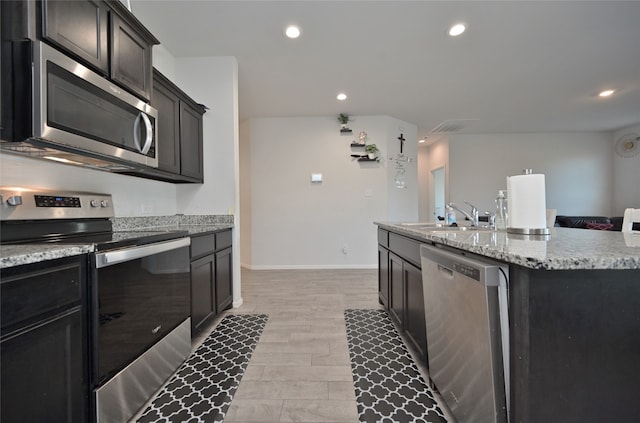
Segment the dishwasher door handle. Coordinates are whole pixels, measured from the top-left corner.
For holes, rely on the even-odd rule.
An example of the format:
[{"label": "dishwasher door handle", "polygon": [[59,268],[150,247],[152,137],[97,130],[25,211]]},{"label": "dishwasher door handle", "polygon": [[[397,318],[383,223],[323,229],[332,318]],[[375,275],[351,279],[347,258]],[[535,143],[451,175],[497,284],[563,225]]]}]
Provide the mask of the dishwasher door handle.
[{"label": "dishwasher door handle", "polygon": [[453,279],[454,275],[454,271],[440,264],[437,264],[438,271],[442,274],[447,278],[449,279]]}]

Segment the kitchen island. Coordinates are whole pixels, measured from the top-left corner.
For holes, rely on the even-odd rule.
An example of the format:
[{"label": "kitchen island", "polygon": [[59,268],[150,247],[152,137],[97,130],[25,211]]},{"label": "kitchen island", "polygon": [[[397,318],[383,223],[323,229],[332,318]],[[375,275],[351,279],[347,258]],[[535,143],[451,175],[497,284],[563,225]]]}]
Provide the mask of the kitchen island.
[{"label": "kitchen island", "polygon": [[615,232],[562,228],[552,228],[549,237],[530,237],[489,230],[451,230],[410,224],[377,223],[379,246],[379,298],[397,324],[427,361],[424,309],[419,248],[421,244],[439,244],[465,255],[488,258],[505,263],[509,266],[509,312],[510,422],[564,422],[635,421],[640,413],[640,404],[637,400],[640,382],[640,236]]}]

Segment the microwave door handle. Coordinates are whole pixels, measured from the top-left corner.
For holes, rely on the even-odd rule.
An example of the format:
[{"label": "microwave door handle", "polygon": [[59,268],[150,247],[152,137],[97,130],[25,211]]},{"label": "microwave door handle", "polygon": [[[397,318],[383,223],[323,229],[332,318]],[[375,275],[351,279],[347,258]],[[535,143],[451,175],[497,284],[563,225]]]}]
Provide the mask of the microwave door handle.
[{"label": "microwave door handle", "polygon": [[136,148],[140,153],[142,149],[142,147],[140,141],[139,131],[140,129],[140,123],[141,117],[143,114],[141,111],[136,118],[135,117],[133,128],[133,138],[134,144]]},{"label": "microwave door handle", "polygon": [[151,122],[149,118],[146,114],[141,112],[140,115],[145,125],[145,132],[146,136],[144,145],[141,150],[142,154],[147,154],[152,144],[153,138],[153,128]]},{"label": "microwave door handle", "polygon": [[[151,146],[153,139],[153,130],[152,125],[150,120],[146,114],[141,111],[136,118],[134,122],[133,133],[133,137],[134,143],[138,151],[143,154],[147,154]],[[144,145],[141,145],[139,133],[141,119],[144,123],[145,127],[145,140]]]}]

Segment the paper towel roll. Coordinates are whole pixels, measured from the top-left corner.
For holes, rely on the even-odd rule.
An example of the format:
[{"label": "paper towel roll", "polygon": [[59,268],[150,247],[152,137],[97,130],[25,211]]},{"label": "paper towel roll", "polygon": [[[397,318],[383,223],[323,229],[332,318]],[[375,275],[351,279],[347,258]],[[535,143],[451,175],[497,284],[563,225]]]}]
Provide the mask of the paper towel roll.
[{"label": "paper towel roll", "polygon": [[508,229],[536,230],[546,228],[546,207],[545,178],[545,174],[526,174],[507,177],[508,201]]}]

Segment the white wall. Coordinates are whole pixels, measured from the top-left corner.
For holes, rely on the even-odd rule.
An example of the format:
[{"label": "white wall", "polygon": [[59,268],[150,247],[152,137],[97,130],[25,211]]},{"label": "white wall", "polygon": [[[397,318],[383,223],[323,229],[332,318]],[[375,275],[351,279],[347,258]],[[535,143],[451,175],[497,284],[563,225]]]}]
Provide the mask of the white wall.
[{"label": "white wall", "polygon": [[250,125],[249,121],[245,121],[240,126],[240,143],[239,147],[240,151],[239,171],[240,193],[240,209],[241,211],[239,225],[241,227],[240,252],[240,258],[242,266],[248,267],[252,262],[252,213],[251,190],[251,165],[250,144],[251,140]]},{"label": "white wall", "polygon": [[29,158],[10,155],[3,152],[0,156],[0,185],[7,186],[22,186],[74,191],[86,191],[112,194],[115,214],[120,217],[127,216],[143,216],[172,215],[176,214],[176,188],[173,184],[129,176],[116,174]]},{"label": "white wall", "polygon": [[187,214],[235,214],[239,200],[236,196],[238,175],[238,142],[237,60],[233,57],[176,58],[177,85],[197,102],[209,107],[203,118],[203,146],[204,184],[182,184],[177,187],[177,212]]},{"label": "white wall", "polygon": [[[614,153],[613,156],[613,178],[614,182],[613,195],[613,209],[612,214],[619,216],[623,215],[625,208],[640,208],[640,154],[633,157],[623,158]],[[640,124],[614,132],[612,139],[612,144],[611,149],[614,151],[616,141],[623,136],[631,133],[640,134]]]},{"label": "white wall", "polygon": [[[388,191],[393,178],[388,157],[399,151],[398,132],[399,121],[385,116],[362,117],[354,118],[350,125],[354,133],[349,136],[340,135],[339,126],[334,117],[252,119],[243,130],[243,143],[249,143],[249,148],[243,147],[242,161],[248,161],[250,173],[241,188],[250,190],[251,253],[243,257],[243,264],[253,268],[348,268],[375,267],[377,263],[377,231],[372,221],[397,220],[408,214],[417,219],[417,170],[409,171],[407,177],[407,189]],[[368,132],[367,142],[376,144],[380,150],[381,162],[358,162],[351,158],[350,154],[364,154],[363,149],[350,148],[350,142],[357,140],[359,131]],[[415,139],[417,130],[413,125],[402,123],[407,140]],[[317,184],[311,183],[311,173],[322,173],[324,182]],[[399,210],[399,204],[415,205],[413,211]],[[408,141],[405,145],[405,154],[416,154],[414,142],[413,152]],[[346,245],[347,255],[342,251]]]},{"label": "white wall", "polygon": [[467,200],[478,207],[482,213],[485,209],[494,212],[494,202],[498,189],[506,189],[506,176],[521,174],[524,168],[532,168],[535,173],[545,173],[547,208],[556,208],[559,215],[611,215],[613,199],[613,166],[611,142],[611,134],[605,133],[539,133],[527,134],[449,135],[449,200],[462,205]]},{"label": "white wall", "polygon": [[[418,165],[417,126],[409,124],[394,118],[383,117],[386,122],[386,133],[387,147],[386,154],[382,156],[387,162],[388,173],[387,180],[388,204],[388,219],[395,221],[416,221],[419,215],[418,176]],[[405,188],[398,188],[396,182],[396,175],[400,172],[399,165],[404,169]],[[398,138],[402,132],[405,139],[401,157],[400,155],[401,144]],[[399,158],[409,159],[409,162],[395,161]]]}]

